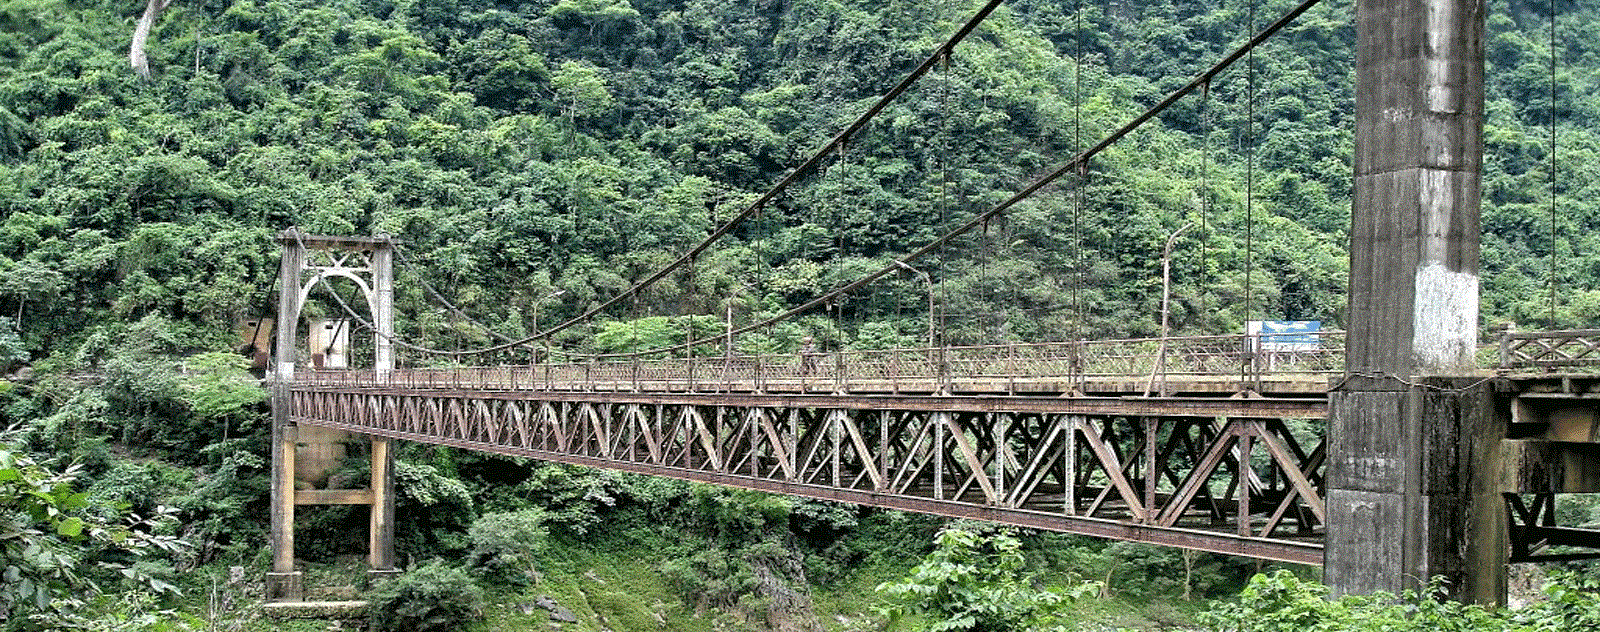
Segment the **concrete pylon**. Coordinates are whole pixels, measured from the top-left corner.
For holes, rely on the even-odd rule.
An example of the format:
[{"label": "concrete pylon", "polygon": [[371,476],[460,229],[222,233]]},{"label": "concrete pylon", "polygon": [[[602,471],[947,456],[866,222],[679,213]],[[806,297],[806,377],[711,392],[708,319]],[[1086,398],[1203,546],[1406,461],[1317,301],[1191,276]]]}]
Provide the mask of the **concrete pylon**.
[{"label": "concrete pylon", "polygon": [[1491,391],[1474,369],[1478,335],[1479,211],[1483,114],[1483,0],[1357,0],[1356,123],[1346,376],[1330,394],[1327,539],[1324,579],[1339,593],[1399,592],[1443,575],[1455,596],[1474,601],[1501,601],[1505,588],[1505,521],[1492,466],[1506,425],[1496,415]]}]

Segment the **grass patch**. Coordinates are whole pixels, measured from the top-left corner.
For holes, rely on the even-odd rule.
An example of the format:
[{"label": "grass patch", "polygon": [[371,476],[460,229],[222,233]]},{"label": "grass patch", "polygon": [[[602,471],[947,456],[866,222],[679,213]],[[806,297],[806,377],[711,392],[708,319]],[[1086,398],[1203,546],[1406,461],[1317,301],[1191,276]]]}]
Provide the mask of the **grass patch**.
[{"label": "grass patch", "polygon": [[550,612],[534,604],[540,596],[547,596],[572,612],[579,621],[574,624],[561,624],[559,629],[586,632],[604,630],[636,632],[663,630],[690,632],[712,632],[711,621],[685,608],[657,570],[666,556],[662,549],[636,542],[624,545],[613,537],[597,543],[560,542],[553,545],[540,561],[541,580],[537,584],[493,592],[488,620],[488,629],[513,631],[530,630],[552,630]]}]

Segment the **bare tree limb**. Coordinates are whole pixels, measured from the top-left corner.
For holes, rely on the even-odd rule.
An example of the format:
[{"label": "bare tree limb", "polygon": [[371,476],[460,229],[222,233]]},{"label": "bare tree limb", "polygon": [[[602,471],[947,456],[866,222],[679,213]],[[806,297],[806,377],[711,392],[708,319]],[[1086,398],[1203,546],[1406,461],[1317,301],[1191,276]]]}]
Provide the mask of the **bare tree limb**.
[{"label": "bare tree limb", "polygon": [[147,0],[147,6],[134,32],[129,52],[130,66],[142,78],[147,80],[151,77],[145,47],[148,37],[153,25],[160,15],[170,4],[172,0]]}]

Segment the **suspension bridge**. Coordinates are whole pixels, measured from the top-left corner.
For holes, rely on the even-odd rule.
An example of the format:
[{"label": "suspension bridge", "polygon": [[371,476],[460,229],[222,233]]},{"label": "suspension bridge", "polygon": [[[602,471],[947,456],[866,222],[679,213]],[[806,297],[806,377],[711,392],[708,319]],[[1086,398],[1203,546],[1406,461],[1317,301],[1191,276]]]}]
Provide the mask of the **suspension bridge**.
[{"label": "suspension bridge", "polygon": [[[453,358],[448,368],[396,368],[393,302],[396,241],[386,237],[344,237],[285,231],[272,369],[274,425],[271,599],[298,599],[305,592],[293,556],[296,506],[351,503],[371,506],[371,566],[375,575],[395,572],[391,440],[406,440],[814,498],[1320,566],[1341,592],[1397,591],[1442,574],[1460,598],[1494,602],[1504,593],[1506,563],[1596,556],[1600,533],[1555,524],[1555,494],[1600,491],[1600,422],[1600,331],[1504,332],[1481,344],[1477,313],[1478,183],[1482,149],[1482,3],[1474,0],[1358,1],[1357,116],[1348,331],[1316,333],[1311,344],[1277,346],[1271,334],[1021,343],[876,351],[803,349],[779,356],[735,354],[734,337],[816,309],[898,270],[1083,166],[1089,158],[1194,91],[1316,3],[1300,5],[1150,110],[994,208],[878,270],[765,321],[647,353],[610,356],[549,353],[551,335],[595,318],[683,267],[818,166],[928,70],[948,61],[956,46],[1001,2],[994,0],[885,97],[770,191],[688,253],[615,297],[551,329],[483,351],[531,350],[532,362],[477,366],[456,352],[412,348]],[[299,366],[300,314],[315,287],[338,277],[357,284],[365,306],[340,306],[374,334],[371,368]],[[297,483],[341,431],[370,437],[371,485],[361,490],[314,489]]]}]

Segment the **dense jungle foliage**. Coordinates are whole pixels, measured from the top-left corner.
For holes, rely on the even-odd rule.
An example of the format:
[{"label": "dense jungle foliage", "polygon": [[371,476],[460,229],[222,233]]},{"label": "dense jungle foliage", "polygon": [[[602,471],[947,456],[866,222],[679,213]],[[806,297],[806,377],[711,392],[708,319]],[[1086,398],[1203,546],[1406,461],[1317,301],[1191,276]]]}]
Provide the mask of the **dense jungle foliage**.
[{"label": "dense jungle foliage", "polygon": [[[432,347],[475,347],[490,338],[425,294],[424,281],[477,320],[513,336],[582,312],[671,260],[770,187],[927,55],[975,8],[973,2],[620,0],[177,0],[153,23],[147,80],[130,69],[127,50],[144,3],[95,0],[0,0],[0,379],[0,484],[3,627],[18,629],[178,629],[245,625],[264,563],[267,444],[261,390],[236,357],[235,320],[271,315],[280,229],[339,235],[387,233],[405,242],[397,296],[401,336]],[[1145,612],[1138,626],[1192,620],[1188,599],[1236,592],[1257,567],[1250,562],[1049,535],[1014,533],[911,516],[411,446],[401,453],[401,557],[424,572],[386,589],[383,626],[413,628],[483,616],[498,628],[545,623],[514,606],[525,594],[553,594],[585,616],[573,629],[903,629],[1042,629]],[[1161,250],[1169,234],[1190,223],[1173,252],[1174,334],[1234,333],[1251,317],[1342,321],[1351,166],[1351,1],[1327,0],[1242,64],[1098,157],[1081,188],[1066,181],[917,264],[921,272],[888,279],[827,310],[740,341],[742,350],[791,352],[804,334],[836,349],[914,345],[926,335],[926,296],[936,294],[943,339],[953,343],[1154,335],[1159,324]],[[684,322],[749,321],[793,306],[925,243],[1058,165],[1184,83],[1294,3],[1016,0],[816,174],[698,260],[593,327],[568,330],[558,347],[616,352],[682,339]],[[1557,1],[1553,74],[1549,4],[1496,2],[1487,18],[1483,323],[1595,327],[1600,309],[1600,1]],[[361,553],[364,513],[333,507],[305,512],[299,552],[309,561]],[[1267,595],[1316,592],[1278,576]],[[340,476],[358,484],[366,475],[356,458]],[[309,314],[336,314],[340,307],[322,297]],[[1584,508],[1569,508],[1576,524],[1600,522]]]}]

